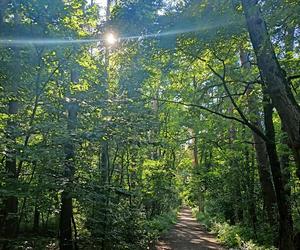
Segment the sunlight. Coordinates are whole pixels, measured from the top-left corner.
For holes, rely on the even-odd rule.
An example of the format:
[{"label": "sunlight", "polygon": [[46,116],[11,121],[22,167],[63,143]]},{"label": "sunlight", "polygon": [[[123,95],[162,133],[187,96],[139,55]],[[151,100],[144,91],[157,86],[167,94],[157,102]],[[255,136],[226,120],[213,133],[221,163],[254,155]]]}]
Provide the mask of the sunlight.
[{"label": "sunlight", "polygon": [[226,244],[237,250],[241,244],[247,249],[282,250],[300,250],[300,156],[300,67],[300,35],[299,18],[300,0],[270,1],[238,0],[51,0],[0,0],[0,143],[0,249],[46,249],[67,250],[88,249],[130,249],[225,250]]},{"label": "sunlight", "polygon": [[112,33],[110,32],[111,33],[107,33],[105,36],[105,42],[109,45],[113,45],[118,41],[116,36]]}]

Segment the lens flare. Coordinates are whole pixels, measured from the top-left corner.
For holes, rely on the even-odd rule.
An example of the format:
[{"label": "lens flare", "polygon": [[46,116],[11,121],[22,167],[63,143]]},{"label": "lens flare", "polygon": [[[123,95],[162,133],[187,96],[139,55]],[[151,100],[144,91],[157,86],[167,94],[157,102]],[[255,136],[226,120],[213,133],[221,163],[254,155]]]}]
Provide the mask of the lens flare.
[{"label": "lens flare", "polygon": [[105,35],[105,42],[109,45],[113,45],[117,42],[117,38],[113,33],[109,33]]},{"label": "lens flare", "polygon": [[229,27],[235,23],[231,22],[220,22],[220,21],[212,24],[200,25],[201,24],[187,28],[179,29],[175,29],[161,32],[144,34],[131,36],[117,36],[115,32],[109,32],[98,38],[84,39],[78,39],[68,38],[64,39],[54,38],[36,39],[32,38],[0,38],[0,47],[4,47],[17,46],[23,47],[35,45],[36,46],[54,46],[61,45],[66,46],[74,44],[83,44],[96,43],[105,44],[108,46],[112,46],[119,42],[126,41],[131,41],[136,40],[141,41],[146,39],[159,38],[168,37],[166,36],[182,35],[195,32],[209,31],[213,31],[218,27]]}]

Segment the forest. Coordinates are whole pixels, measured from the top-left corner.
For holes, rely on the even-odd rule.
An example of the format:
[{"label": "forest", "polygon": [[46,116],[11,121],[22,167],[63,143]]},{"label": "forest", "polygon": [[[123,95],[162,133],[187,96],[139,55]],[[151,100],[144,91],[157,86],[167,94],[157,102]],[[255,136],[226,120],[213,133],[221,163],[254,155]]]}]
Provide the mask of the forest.
[{"label": "forest", "polygon": [[213,234],[222,248],[191,248],[195,249],[300,250],[300,14],[300,0],[0,0],[0,220],[0,249],[120,250],[173,249],[155,247],[157,240],[174,227],[182,207],[188,207],[200,225]]}]

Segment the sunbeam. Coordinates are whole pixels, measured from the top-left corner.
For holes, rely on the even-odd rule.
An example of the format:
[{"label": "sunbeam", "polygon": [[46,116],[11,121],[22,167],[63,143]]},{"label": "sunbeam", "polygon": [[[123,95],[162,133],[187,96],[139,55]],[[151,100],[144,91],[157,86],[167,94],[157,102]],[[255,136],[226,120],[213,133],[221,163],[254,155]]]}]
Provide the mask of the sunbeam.
[{"label": "sunbeam", "polygon": [[73,38],[66,39],[48,38],[43,39],[41,38],[37,39],[29,38],[31,39],[25,38],[20,38],[0,39],[0,46],[29,46],[34,45],[38,46],[57,45],[80,44],[84,44],[102,42],[106,42],[109,44],[115,43],[119,41],[141,40],[168,36],[188,34],[189,33],[205,31],[217,28],[218,27],[227,27],[233,24],[231,21],[226,23],[217,23],[210,25],[206,25],[208,24],[202,26],[198,25],[194,27],[182,29],[176,29],[163,32],[152,33],[148,34],[131,36],[126,36],[116,37],[111,35],[111,33],[104,35],[104,38],[79,39],[71,39]]}]

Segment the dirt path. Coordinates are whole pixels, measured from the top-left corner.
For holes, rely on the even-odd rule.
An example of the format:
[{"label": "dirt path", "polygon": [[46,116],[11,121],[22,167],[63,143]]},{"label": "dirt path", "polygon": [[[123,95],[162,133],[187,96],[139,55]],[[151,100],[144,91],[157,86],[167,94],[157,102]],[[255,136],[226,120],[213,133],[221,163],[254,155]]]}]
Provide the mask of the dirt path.
[{"label": "dirt path", "polygon": [[193,216],[190,208],[183,208],[179,214],[178,221],[168,234],[161,238],[158,242],[155,248],[157,250],[225,250],[221,246],[217,244],[215,237],[207,232],[205,230],[196,220]]}]

